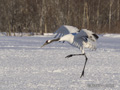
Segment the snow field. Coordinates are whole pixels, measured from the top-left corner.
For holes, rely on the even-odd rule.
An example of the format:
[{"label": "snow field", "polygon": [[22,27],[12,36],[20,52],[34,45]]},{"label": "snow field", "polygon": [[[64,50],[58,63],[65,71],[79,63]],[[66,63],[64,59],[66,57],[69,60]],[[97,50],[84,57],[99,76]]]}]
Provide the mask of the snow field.
[{"label": "snow field", "polygon": [[73,57],[66,59],[65,56],[75,53],[80,53],[80,51],[66,43],[58,43],[60,42],[53,43],[42,48],[40,48],[45,41],[52,38],[51,36],[29,37],[11,37],[1,36],[0,39],[0,90],[119,90],[120,88],[120,39],[119,34],[117,35],[112,34],[112,35],[107,34],[100,37],[98,41],[98,47],[96,51],[94,51],[86,50],[86,55],[87,53],[88,60],[85,71],[85,76],[81,78],[80,77],[83,67],[85,60],[84,56],[79,56]]}]

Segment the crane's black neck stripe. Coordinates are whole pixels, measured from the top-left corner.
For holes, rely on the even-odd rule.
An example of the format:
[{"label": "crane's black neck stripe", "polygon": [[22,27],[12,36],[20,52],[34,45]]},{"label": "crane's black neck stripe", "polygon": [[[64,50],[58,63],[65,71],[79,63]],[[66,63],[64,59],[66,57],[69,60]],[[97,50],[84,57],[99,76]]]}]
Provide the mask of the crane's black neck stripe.
[{"label": "crane's black neck stripe", "polygon": [[99,38],[97,34],[91,34],[96,38],[94,39],[98,39]]},{"label": "crane's black neck stripe", "polygon": [[58,41],[61,39],[59,38],[51,40],[51,42]]}]

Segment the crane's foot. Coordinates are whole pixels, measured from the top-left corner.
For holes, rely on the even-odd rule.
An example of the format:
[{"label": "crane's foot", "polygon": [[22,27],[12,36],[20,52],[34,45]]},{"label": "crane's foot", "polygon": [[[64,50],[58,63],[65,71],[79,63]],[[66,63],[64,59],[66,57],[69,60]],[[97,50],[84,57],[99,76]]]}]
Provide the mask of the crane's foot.
[{"label": "crane's foot", "polygon": [[73,56],[72,54],[69,55],[64,58],[69,58]]},{"label": "crane's foot", "polygon": [[84,70],[83,70],[81,75],[80,77],[81,79],[84,75]]}]

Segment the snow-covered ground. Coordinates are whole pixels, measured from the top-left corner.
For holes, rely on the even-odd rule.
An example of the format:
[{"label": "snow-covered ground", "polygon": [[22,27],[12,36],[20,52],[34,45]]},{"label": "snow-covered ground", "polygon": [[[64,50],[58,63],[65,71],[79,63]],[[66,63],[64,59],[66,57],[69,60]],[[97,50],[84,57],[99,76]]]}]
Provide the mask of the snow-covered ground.
[{"label": "snow-covered ground", "polygon": [[51,39],[52,37],[51,36],[21,37],[13,37],[1,36],[0,39],[0,90],[119,90],[120,88],[120,34],[106,34],[104,35],[100,35],[98,42],[97,50],[95,51],[86,50],[86,54],[87,54],[89,60],[88,60],[85,72],[85,76],[81,78],[80,77],[83,67],[85,60],[84,56],[78,56],[69,58],[65,58],[67,55],[75,53],[80,53],[80,51],[76,48],[70,46],[69,44],[65,43],[58,43],[60,42],[53,43],[42,48],[40,48],[47,39]]}]

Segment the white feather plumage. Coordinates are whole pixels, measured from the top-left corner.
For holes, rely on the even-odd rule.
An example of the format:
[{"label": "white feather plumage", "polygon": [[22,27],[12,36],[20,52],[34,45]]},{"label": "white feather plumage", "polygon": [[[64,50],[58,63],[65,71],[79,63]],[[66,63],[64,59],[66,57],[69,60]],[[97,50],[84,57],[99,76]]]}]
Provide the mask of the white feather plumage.
[{"label": "white feather plumage", "polygon": [[67,35],[65,34],[75,33],[79,31],[79,29],[75,27],[66,25],[64,25],[62,26],[56,30],[55,35],[56,33],[55,38],[60,38],[62,36]]},{"label": "white feather plumage", "polygon": [[79,31],[79,29],[75,27],[66,25],[64,25],[60,27],[55,33],[55,35],[56,33],[55,38],[60,38],[59,42],[60,41],[66,41],[70,43],[72,45],[80,49],[83,54],[84,52],[84,47],[92,49],[96,49],[96,38],[92,35],[95,34],[91,31],[86,29],[83,29]]}]

